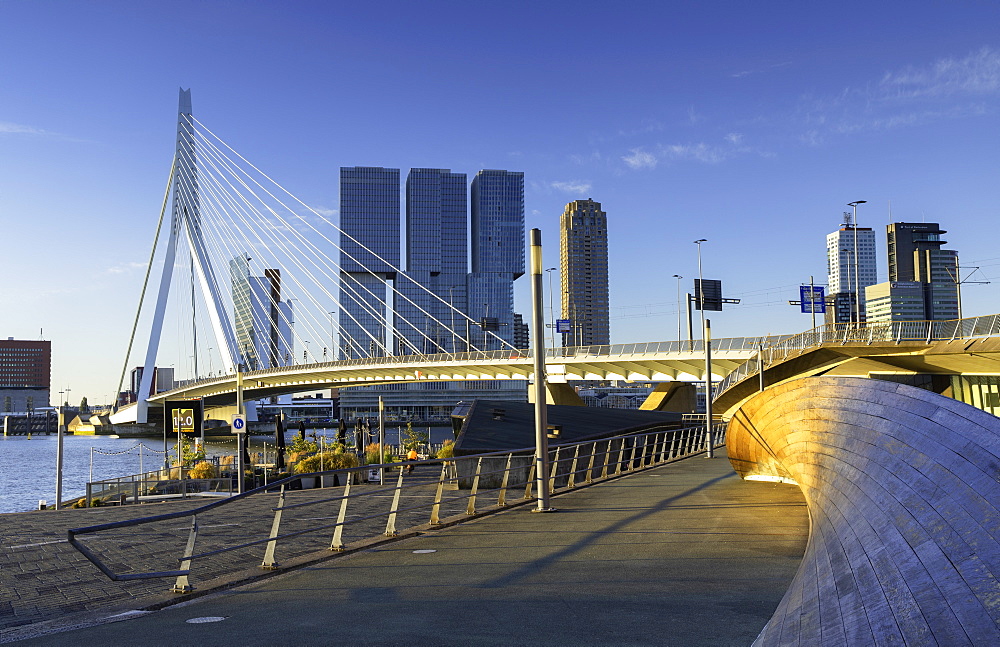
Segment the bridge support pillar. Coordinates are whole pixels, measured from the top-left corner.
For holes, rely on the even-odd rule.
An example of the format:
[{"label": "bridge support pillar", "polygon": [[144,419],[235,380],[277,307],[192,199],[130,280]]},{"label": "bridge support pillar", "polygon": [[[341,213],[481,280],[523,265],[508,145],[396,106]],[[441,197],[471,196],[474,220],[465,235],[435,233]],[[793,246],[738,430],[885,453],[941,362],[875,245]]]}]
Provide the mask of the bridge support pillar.
[{"label": "bridge support pillar", "polygon": [[[556,405],[585,406],[583,401],[573,387],[565,383],[546,383],[546,403]],[[529,388],[528,395],[529,403],[535,403],[534,390]]]},{"label": "bridge support pillar", "polygon": [[694,413],[697,405],[696,388],[692,383],[672,381],[660,383],[641,405],[639,410],[661,411],[685,413]]}]

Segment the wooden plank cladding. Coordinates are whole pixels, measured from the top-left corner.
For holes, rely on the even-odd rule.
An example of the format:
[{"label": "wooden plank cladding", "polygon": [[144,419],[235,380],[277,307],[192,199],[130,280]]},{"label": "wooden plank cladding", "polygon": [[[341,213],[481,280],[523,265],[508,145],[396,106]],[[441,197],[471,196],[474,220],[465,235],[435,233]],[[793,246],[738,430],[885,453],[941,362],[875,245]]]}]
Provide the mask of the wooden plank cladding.
[{"label": "wooden plank cladding", "polygon": [[733,466],[743,479],[794,482],[803,492],[811,519],[810,537],[802,564],[781,602],[754,645],[1000,645],[1000,418],[944,396],[906,385],[872,379],[848,377],[808,377],[766,389],[743,404],[729,423],[726,448]]}]

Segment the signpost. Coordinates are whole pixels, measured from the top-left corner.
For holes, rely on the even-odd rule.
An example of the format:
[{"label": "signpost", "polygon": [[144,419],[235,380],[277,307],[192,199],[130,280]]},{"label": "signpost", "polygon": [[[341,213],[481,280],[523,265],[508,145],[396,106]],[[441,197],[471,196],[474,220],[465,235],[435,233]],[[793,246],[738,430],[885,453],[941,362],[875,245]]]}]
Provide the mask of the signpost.
[{"label": "signpost", "polygon": [[556,333],[571,333],[571,320],[567,319],[557,319],[556,322]]}]

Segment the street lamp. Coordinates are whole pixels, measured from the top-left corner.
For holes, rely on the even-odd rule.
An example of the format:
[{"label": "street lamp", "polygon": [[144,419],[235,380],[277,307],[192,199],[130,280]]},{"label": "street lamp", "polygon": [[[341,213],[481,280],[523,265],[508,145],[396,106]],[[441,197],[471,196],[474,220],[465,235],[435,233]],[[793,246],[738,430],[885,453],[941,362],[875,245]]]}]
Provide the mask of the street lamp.
[{"label": "street lamp", "polygon": [[703,339],[704,339],[705,320],[704,307],[704,286],[702,270],[701,247],[701,243],[707,242],[707,239],[699,239],[693,242],[697,245],[698,273],[699,278],[698,303],[701,316]]},{"label": "street lamp", "polygon": [[678,274],[674,274],[673,277],[677,279],[677,305],[678,309],[677,316],[677,340],[680,341],[681,337],[681,313],[682,309],[681,302],[681,281],[684,277]]},{"label": "street lamp", "polygon": [[554,267],[552,268],[548,268],[544,270],[548,275],[549,291],[549,297],[550,323],[551,327],[550,336],[550,346],[554,348],[555,346],[555,333],[556,317],[554,311],[553,299],[552,278],[551,272],[559,270]]},{"label": "street lamp", "polygon": [[860,293],[858,243],[858,229],[856,213],[858,205],[868,202],[864,200],[858,200],[847,204],[853,209],[853,222],[854,264],[854,276],[855,298],[854,296],[856,315],[856,321],[860,326]]}]

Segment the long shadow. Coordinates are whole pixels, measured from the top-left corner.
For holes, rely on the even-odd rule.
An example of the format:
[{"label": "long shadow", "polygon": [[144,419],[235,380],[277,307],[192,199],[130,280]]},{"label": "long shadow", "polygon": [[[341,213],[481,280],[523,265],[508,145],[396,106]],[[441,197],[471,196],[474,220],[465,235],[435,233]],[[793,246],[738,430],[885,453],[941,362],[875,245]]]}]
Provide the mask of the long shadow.
[{"label": "long shadow", "polygon": [[656,513],[662,511],[676,502],[712,486],[726,479],[737,478],[737,474],[734,472],[713,478],[683,492],[663,500],[654,505],[603,528],[599,531],[594,531],[577,541],[556,552],[531,562],[508,574],[482,584],[479,588],[498,588],[510,585],[521,579],[538,572],[551,564],[571,555],[594,543],[598,539],[611,532],[615,532],[634,522]]}]

